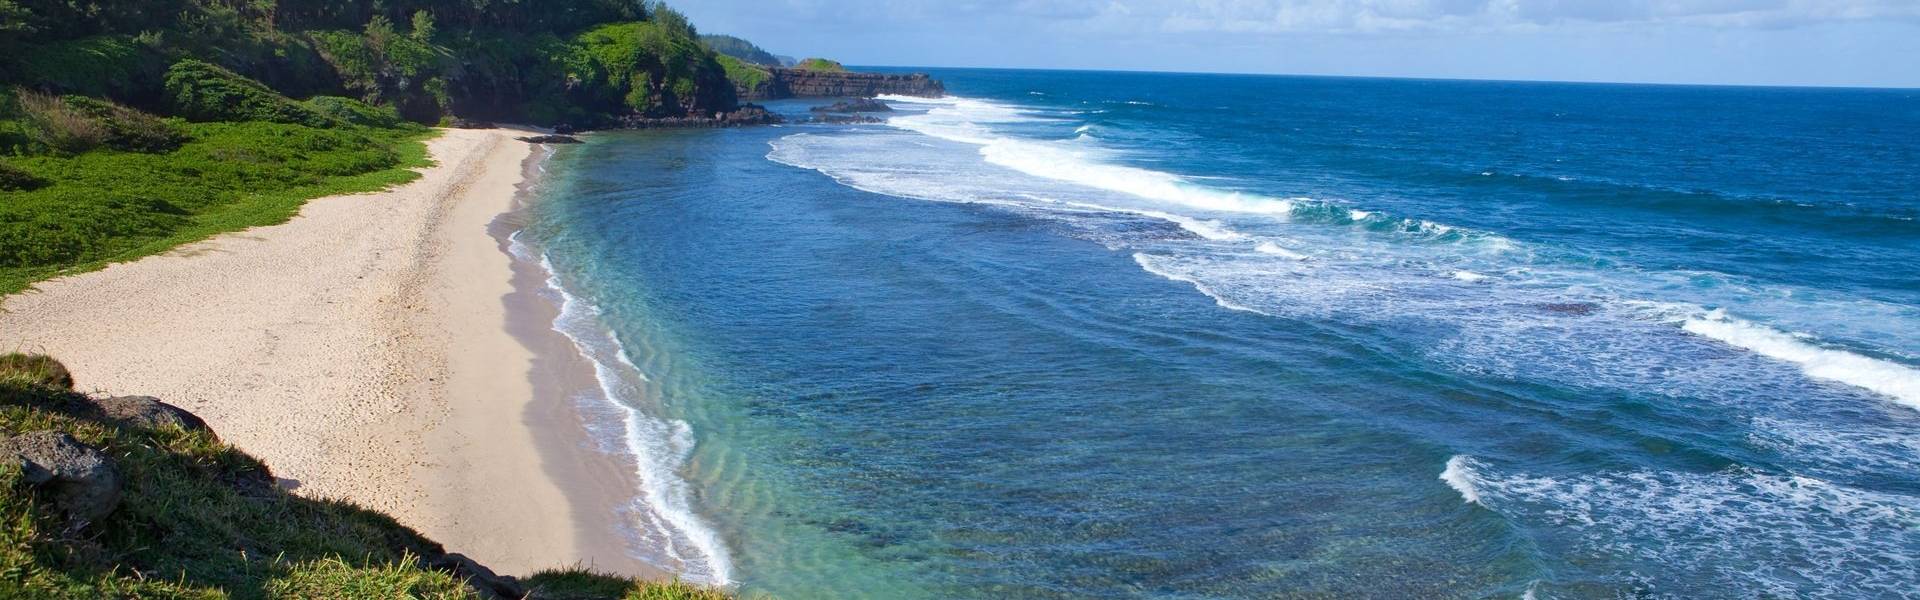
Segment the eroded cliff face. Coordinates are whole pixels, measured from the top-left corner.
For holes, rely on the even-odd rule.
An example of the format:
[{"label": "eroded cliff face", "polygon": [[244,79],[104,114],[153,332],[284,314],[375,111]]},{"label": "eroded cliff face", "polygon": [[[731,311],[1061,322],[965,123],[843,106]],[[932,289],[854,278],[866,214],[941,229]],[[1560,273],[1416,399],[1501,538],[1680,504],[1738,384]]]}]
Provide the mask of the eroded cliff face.
[{"label": "eroded cliff face", "polygon": [[945,94],[943,83],[925,74],[892,74],[771,68],[769,77],[753,90],[741,89],[737,91],[742,99],[775,99],[801,97],[870,97],[887,94],[927,97],[937,97]]}]

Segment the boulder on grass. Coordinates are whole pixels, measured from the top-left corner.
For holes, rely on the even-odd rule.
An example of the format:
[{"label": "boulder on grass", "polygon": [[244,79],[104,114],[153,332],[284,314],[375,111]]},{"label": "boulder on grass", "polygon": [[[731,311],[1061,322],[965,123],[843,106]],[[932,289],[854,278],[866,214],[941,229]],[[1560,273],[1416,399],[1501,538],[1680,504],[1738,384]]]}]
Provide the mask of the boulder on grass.
[{"label": "boulder on grass", "polygon": [[204,421],[192,413],[149,396],[117,396],[94,400],[104,417],[114,421],[143,428],[158,428],[166,426],[174,426],[189,431],[200,431],[209,429]]},{"label": "boulder on grass", "polygon": [[122,478],[106,453],[80,442],[64,432],[50,431],[36,431],[0,440],[0,458],[11,458],[20,464],[26,483],[44,488],[57,508],[65,513],[76,530],[111,513],[117,506],[121,496]]}]

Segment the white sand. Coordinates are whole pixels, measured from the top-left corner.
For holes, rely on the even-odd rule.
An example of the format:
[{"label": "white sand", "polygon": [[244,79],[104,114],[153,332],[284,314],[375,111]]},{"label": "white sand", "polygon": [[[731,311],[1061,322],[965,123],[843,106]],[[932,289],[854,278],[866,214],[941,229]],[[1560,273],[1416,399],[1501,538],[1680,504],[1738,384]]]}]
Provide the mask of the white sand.
[{"label": "white sand", "polygon": [[506,332],[502,298],[510,292],[510,259],[487,233],[488,222],[510,208],[530,147],[508,130],[448,130],[428,144],[436,165],[418,181],[386,192],[315,199],[288,223],[229,234],[159,255],[41,284],[0,304],[0,345],[51,354],[69,365],[84,392],[154,395],[203,416],[225,440],[265,460],[277,476],[295,481],[300,494],[347,499],[380,510],[503,573],[528,574],[535,569],[581,563],[621,569],[625,557],[591,556],[580,548],[568,500],[544,470],[525,417],[533,394],[527,377],[531,353]]}]

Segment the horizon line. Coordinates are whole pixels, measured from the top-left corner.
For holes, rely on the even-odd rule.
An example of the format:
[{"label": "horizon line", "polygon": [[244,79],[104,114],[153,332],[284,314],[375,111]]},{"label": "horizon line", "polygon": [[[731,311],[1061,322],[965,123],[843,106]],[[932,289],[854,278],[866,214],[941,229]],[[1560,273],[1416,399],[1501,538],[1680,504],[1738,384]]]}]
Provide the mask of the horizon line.
[{"label": "horizon line", "polygon": [[1415,81],[1600,85],[1689,87],[1801,89],[1875,91],[1920,91],[1920,84],[1905,86],[1893,86],[1817,84],[1702,83],[1661,81],[1624,81],[1561,79],[1532,79],[1380,75],[1215,71],[1177,71],[1150,69],[1031,67],[1007,67],[861,64],[848,67],[894,69],[952,69],[1018,71],[1116,73],[1143,74],[1197,75],[1392,80]]}]

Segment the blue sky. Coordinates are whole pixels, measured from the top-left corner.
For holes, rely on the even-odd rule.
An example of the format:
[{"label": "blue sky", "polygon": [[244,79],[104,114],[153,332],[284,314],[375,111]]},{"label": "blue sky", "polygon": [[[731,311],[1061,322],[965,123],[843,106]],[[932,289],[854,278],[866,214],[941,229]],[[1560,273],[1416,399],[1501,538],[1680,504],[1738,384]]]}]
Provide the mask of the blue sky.
[{"label": "blue sky", "polygon": [[779,55],[833,57],[847,64],[1053,68],[1682,83],[1920,87],[1920,0],[680,0],[669,3],[686,13],[703,32],[740,35]]}]

